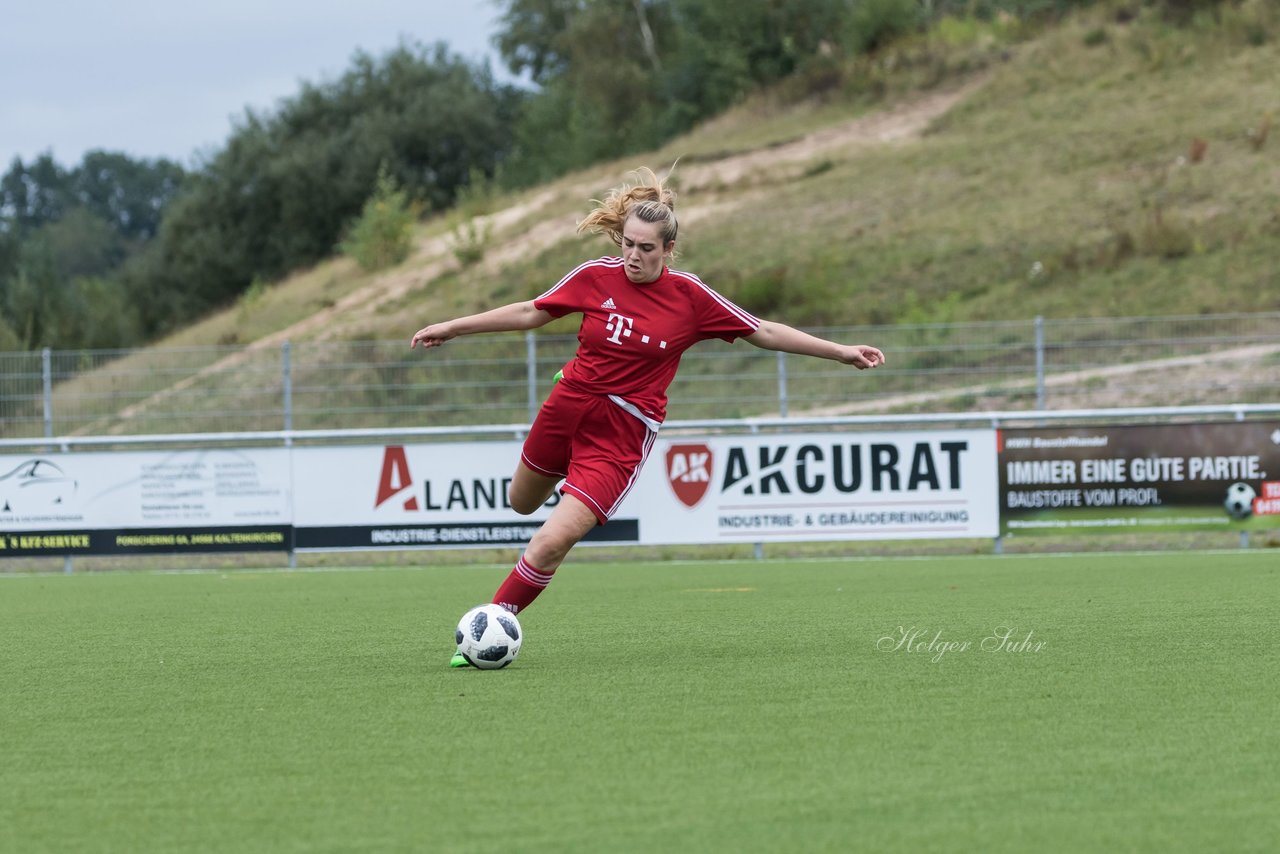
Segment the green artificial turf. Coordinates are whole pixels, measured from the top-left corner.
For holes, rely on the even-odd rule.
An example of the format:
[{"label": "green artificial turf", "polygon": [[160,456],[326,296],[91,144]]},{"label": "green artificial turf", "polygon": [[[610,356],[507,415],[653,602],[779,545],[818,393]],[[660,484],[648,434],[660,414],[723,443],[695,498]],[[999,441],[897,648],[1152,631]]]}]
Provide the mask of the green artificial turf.
[{"label": "green artificial turf", "polygon": [[312,572],[134,573],[0,577],[0,851],[1088,851],[1267,850],[1280,835],[1280,747],[1276,738],[1280,556],[1255,551],[1236,553],[590,565],[567,565],[544,597],[522,617],[527,643],[513,666],[494,672],[448,669],[454,622],[469,606],[487,599],[506,571],[472,566]]}]

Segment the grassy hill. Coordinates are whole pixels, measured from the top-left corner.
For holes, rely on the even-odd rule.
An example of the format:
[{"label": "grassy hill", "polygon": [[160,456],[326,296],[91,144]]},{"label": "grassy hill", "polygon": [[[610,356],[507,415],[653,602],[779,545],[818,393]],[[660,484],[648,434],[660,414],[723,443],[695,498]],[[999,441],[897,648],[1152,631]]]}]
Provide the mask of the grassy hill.
[{"label": "grassy hill", "polygon": [[[768,91],[657,151],[600,165],[517,195],[473,194],[456,210],[420,225],[412,255],[397,268],[369,275],[346,259],[335,259],[248,294],[236,305],[132,357],[136,364],[171,363],[174,348],[228,345],[226,357],[207,357],[206,375],[242,369],[256,348],[341,341],[406,341],[427,322],[537,295],[582,260],[614,251],[604,238],[575,236],[574,226],[599,196],[638,166],[675,167],[682,227],[678,268],[694,270],[709,284],[759,314],[807,327],[1195,314],[1280,311],[1276,246],[1280,236],[1280,137],[1270,126],[1280,112],[1280,13],[1273,3],[1249,0],[1179,27],[1132,2],[1099,5],[1043,32],[1027,33],[1014,22],[946,22],[931,33],[846,67]],[[63,385],[65,395],[103,385],[92,373]],[[576,322],[567,318],[544,331],[570,333]],[[461,248],[480,260],[463,264]]]},{"label": "grassy hill", "polygon": [[[370,277],[341,259],[304,271],[163,344],[248,343],[298,323],[356,293],[377,311],[354,311],[294,332],[344,338],[405,338],[432,318],[535,295],[583,258],[613,251],[603,239],[575,237],[572,225],[595,197],[639,165],[665,166],[675,161],[683,224],[680,265],[757,311],[804,326],[1114,315],[1183,314],[1280,309],[1275,246],[1280,234],[1280,140],[1266,134],[1280,110],[1280,14],[1256,2],[1216,23],[1173,28],[1148,11],[1131,18],[1109,6],[1089,11],[1027,42],[1002,44],[992,28],[933,36],[895,49],[860,68],[849,93],[794,101],[788,91],[769,93],[655,152],[596,167],[517,197],[481,200],[498,218],[486,239],[487,261],[464,269],[452,255],[449,217],[423,224],[418,251],[398,269]],[[964,87],[964,98],[929,123],[924,134],[815,147],[809,160],[773,160],[769,152],[825,132],[835,137],[852,120],[920,102],[922,78],[937,92]]]}]

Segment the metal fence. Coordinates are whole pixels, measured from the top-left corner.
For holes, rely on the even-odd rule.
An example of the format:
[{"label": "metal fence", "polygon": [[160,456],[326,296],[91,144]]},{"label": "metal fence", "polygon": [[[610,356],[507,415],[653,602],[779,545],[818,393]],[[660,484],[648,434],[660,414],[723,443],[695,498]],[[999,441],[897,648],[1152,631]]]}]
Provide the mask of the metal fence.
[{"label": "metal fence", "polygon": [[[687,353],[670,391],[672,419],[811,416],[1280,402],[1280,312],[1167,317],[1066,319],[824,328],[808,330],[825,338],[878,345],[888,356],[887,366],[864,373],[827,361],[763,351],[743,343],[704,342]],[[411,352],[404,341],[296,341],[284,345],[0,353],[0,438],[277,430],[308,430],[527,423],[550,388],[554,373],[573,355],[574,336],[527,333],[458,339],[437,350]]]}]

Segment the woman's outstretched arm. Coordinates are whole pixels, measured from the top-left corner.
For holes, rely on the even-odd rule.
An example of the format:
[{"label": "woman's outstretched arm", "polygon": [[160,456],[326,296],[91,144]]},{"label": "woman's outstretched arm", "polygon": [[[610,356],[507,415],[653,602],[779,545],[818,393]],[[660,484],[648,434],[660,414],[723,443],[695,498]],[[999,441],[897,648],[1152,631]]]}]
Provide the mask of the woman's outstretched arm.
[{"label": "woman's outstretched arm", "polygon": [[480,333],[527,330],[541,327],[555,318],[547,312],[536,308],[532,301],[511,304],[480,313],[429,325],[419,330],[411,340],[411,349],[420,344],[425,348],[436,347],[455,337]]},{"label": "woman's outstretched arm", "polygon": [[862,369],[877,367],[885,362],[884,354],[878,348],[860,344],[846,345],[820,338],[781,323],[764,320],[756,331],[743,339],[759,348],[833,360]]}]

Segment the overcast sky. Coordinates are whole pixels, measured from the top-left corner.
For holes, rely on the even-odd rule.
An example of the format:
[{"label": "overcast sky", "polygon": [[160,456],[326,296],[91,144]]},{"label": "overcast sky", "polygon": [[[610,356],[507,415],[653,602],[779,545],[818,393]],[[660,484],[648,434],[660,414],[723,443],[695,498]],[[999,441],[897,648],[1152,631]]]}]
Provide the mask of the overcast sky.
[{"label": "overcast sky", "polygon": [[148,158],[165,157],[190,167],[197,152],[220,149],[230,134],[233,116],[242,116],[245,108],[272,110],[280,99],[296,94],[302,81],[317,83],[334,80],[347,70],[357,49],[379,56],[406,40],[425,43],[445,41],[453,51],[474,62],[488,58],[498,79],[511,80],[491,44],[499,8],[490,0],[72,0],[16,0],[0,14],[0,174],[17,155],[27,162],[46,150],[65,168],[77,165],[86,151],[97,148]]}]

